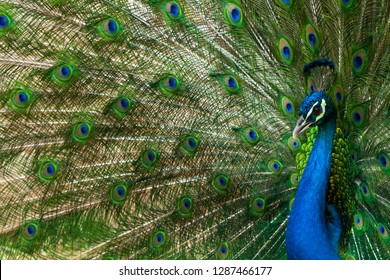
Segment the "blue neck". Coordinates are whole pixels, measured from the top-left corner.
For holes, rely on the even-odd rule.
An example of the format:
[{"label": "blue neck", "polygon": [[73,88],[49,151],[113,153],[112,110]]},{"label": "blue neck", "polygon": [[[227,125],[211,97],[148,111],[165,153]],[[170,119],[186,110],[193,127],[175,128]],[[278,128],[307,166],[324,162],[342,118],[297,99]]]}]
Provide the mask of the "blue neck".
[{"label": "blue neck", "polygon": [[330,117],[330,119],[320,126],[313,148],[299,185],[291,211],[287,227],[286,240],[288,259],[340,259],[339,255],[332,239],[332,234],[328,232],[328,225],[325,217],[325,213],[327,189],[330,175],[332,146],[335,130],[335,117]]}]

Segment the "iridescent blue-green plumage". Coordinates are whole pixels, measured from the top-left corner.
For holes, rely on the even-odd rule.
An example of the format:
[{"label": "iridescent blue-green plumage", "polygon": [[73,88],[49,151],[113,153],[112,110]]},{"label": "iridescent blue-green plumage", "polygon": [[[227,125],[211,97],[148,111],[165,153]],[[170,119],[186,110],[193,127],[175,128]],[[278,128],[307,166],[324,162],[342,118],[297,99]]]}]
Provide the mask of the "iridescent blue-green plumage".
[{"label": "iridescent blue-green plumage", "polygon": [[[0,259],[279,259],[296,258],[389,259],[390,197],[390,75],[390,2],[383,0],[362,1],[318,0],[225,0],[221,1],[175,0],[5,0],[0,3]],[[311,127],[299,135],[294,127],[307,117]]]}]

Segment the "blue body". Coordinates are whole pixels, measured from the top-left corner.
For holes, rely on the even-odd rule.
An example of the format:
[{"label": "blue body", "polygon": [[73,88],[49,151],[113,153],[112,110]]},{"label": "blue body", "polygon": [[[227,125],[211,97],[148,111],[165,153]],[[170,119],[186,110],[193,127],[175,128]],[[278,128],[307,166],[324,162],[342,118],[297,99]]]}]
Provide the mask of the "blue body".
[{"label": "blue body", "polygon": [[[289,259],[340,259],[338,251],[338,243],[341,233],[341,220],[336,210],[333,205],[326,205],[326,196],[330,174],[332,146],[335,130],[335,117],[330,115],[328,120],[319,126],[319,130],[310,156],[299,185],[288,223],[286,237],[287,254]],[[326,217],[326,208],[329,214]]]}]

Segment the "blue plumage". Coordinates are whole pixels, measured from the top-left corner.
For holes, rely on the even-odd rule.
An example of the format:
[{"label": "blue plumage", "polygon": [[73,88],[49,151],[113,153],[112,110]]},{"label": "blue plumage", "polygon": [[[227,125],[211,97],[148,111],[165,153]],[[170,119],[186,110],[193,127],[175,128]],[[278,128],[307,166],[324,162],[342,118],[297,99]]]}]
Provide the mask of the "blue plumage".
[{"label": "blue plumage", "polygon": [[61,73],[63,78],[68,78],[70,74],[70,68],[67,66],[62,66],[61,69]]},{"label": "blue plumage", "polygon": [[231,19],[235,22],[239,21],[241,16],[241,13],[239,9],[237,8],[233,8],[230,13]]},{"label": "blue plumage", "polygon": [[108,23],[108,31],[111,33],[115,33],[117,31],[118,27],[115,21],[113,20],[109,20]]},{"label": "blue plumage", "polygon": [[228,80],[228,86],[232,89],[236,88],[237,84],[235,79],[233,77],[229,77]]},{"label": "blue plumage", "polygon": [[169,11],[172,16],[175,17],[179,14],[179,8],[177,4],[172,4]]},{"label": "blue plumage", "polygon": [[4,15],[0,15],[0,28],[4,29],[5,28],[8,26],[8,20],[6,16]]},{"label": "blue plumage", "polygon": [[317,138],[302,178],[301,178],[288,223],[286,240],[288,259],[341,259],[338,253],[334,248],[332,241],[329,237],[329,232],[327,220],[325,217],[326,195],[330,173],[332,144],[335,128],[335,117],[333,116],[319,128]]},{"label": "blue plumage", "polygon": [[283,55],[286,59],[290,59],[291,55],[291,51],[289,47],[288,46],[284,46],[282,50]]},{"label": "blue plumage", "polygon": [[288,259],[340,259],[338,251],[338,243],[340,236],[340,232],[333,230],[341,223],[335,208],[332,210],[336,223],[331,224],[325,215],[327,190],[329,182],[331,163],[332,144],[336,128],[335,119],[335,110],[332,104],[323,92],[314,92],[307,96],[300,107],[300,113],[301,117],[298,121],[297,126],[293,133],[300,133],[308,127],[312,125],[318,125],[319,131],[303,175],[300,180],[298,189],[290,215],[287,228],[286,242]]}]

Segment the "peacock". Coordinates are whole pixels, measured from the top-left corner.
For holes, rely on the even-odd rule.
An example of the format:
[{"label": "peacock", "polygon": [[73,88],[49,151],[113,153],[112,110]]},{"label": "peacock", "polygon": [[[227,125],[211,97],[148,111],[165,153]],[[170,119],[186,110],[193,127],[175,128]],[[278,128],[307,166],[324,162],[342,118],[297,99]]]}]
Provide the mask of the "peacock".
[{"label": "peacock", "polygon": [[380,259],[390,259],[390,2],[385,0],[35,0],[1,0],[0,5],[0,259],[7,259]]}]

